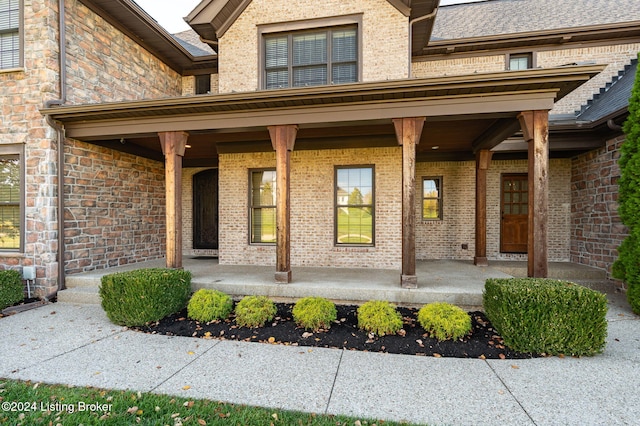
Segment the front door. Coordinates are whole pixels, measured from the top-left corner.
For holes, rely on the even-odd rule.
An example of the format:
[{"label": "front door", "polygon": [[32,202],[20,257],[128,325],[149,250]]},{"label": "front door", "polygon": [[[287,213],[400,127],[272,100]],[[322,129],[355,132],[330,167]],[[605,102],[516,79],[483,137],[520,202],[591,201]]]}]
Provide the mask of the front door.
[{"label": "front door", "polygon": [[504,253],[527,253],[528,229],[528,179],[526,174],[502,174],[501,193],[501,238],[500,251]]},{"label": "front door", "polygon": [[193,178],[193,249],[218,249],[218,169],[211,169],[195,174]]}]

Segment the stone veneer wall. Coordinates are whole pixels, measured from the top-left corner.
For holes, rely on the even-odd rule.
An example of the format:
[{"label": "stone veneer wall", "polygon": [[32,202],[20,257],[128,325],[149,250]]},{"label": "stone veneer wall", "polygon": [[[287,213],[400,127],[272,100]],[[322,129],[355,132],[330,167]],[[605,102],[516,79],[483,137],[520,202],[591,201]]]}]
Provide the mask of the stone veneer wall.
[{"label": "stone veneer wall", "polygon": [[[343,149],[316,151],[293,151],[291,159],[291,261],[293,266],[372,267],[376,268],[399,269],[401,264],[401,148],[393,148]],[[248,240],[248,190],[250,169],[275,167],[275,153],[226,154],[220,155],[220,255],[219,260],[221,264],[246,264],[275,265],[275,245],[249,245]],[[375,164],[375,226],[376,240],[375,247],[335,247],[334,240],[334,166]]]},{"label": "stone veneer wall", "polygon": [[24,36],[23,56],[25,67],[8,70],[0,70],[0,115],[0,145],[12,146],[24,152],[24,191],[25,212],[24,229],[25,245],[20,252],[0,251],[0,269],[19,269],[23,266],[36,266],[36,295],[46,297],[56,292],[58,277],[57,248],[57,216],[56,212],[57,198],[57,170],[55,134],[39,111],[45,100],[58,98],[57,71],[57,43],[56,39],[57,17],[57,2],[53,0],[24,0],[22,29]]},{"label": "stone veneer wall", "polygon": [[70,274],[155,259],[164,256],[166,243],[165,212],[165,179],[163,163],[106,148],[68,139],[65,148],[65,252],[66,271]]},{"label": "stone veneer wall", "polygon": [[571,261],[606,270],[611,278],[611,268],[613,263],[617,258],[617,248],[628,234],[628,230],[621,221],[617,213],[618,205],[618,187],[617,183],[620,176],[620,171],[617,161],[620,155],[620,148],[624,140],[624,136],[607,141],[606,146],[579,156],[572,160],[571,189]]},{"label": "stone veneer wall", "polygon": [[[536,66],[542,68],[550,68],[575,63],[587,63],[608,64],[605,70],[570,94],[556,103],[550,114],[571,114],[578,110],[615,76],[636,57],[640,47],[640,43],[630,43],[607,46],[589,46],[577,48],[547,49],[534,52]],[[412,76],[418,78],[439,77],[449,75],[461,75],[477,73],[506,71],[506,54],[484,56],[456,56],[444,59],[440,56],[430,60],[425,58],[412,62]]]},{"label": "stone veneer wall", "polygon": [[258,25],[295,21],[358,14],[362,14],[362,44],[361,48],[362,68],[362,78],[364,82],[408,78],[408,18],[403,15],[386,0],[360,0],[354,1],[332,0],[318,0],[311,2],[304,0],[253,0],[225,34],[221,37],[219,45],[219,93],[226,93],[237,91],[254,91],[258,89],[259,66],[258,62]]},{"label": "stone veneer wall", "polygon": [[68,99],[69,103],[90,103],[114,101],[147,99],[171,96],[180,96],[182,92],[182,76],[78,1],[67,1],[67,59]]},{"label": "stone veneer wall", "polygon": [[[416,164],[417,199],[416,204],[416,258],[421,259],[443,259],[472,260],[475,254],[475,162],[427,162]],[[550,175],[548,253],[550,261],[569,261],[570,188],[571,160],[558,160],[550,161]],[[527,160],[498,160],[492,161],[487,178],[488,191],[487,200],[487,255],[489,259],[500,260],[526,260],[526,254],[500,253],[500,176],[505,173],[527,173]],[[443,177],[443,221],[424,221],[421,217],[421,186],[423,177]],[[462,248],[462,244],[467,244],[467,249]]]}]

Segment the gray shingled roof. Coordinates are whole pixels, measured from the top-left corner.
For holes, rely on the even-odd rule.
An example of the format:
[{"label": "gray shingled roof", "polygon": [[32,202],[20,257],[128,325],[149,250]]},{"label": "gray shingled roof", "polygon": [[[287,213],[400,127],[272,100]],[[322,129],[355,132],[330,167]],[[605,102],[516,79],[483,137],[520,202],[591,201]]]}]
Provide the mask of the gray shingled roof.
[{"label": "gray shingled roof", "polygon": [[194,56],[202,56],[213,55],[217,53],[207,44],[200,41],[200,37],[196,32],[191,29],[171,35],[177,41],[184,47]]},{"label": "gray shingled roof", "polygon": [[432,40],[444,40],[548,30],[636,21],[640,21],[640,0],[489,0],[480,2],[439,7],[432,35]]},{"label": "gray shingled roof", "polygon": [[636,59],[629,66],[625,67],[624,71],[605,88],[583,107],[582,111],[578,116],[578,120],[592,122],[598,121],[628,107],[629,100],[634,85],[638,64]]}]

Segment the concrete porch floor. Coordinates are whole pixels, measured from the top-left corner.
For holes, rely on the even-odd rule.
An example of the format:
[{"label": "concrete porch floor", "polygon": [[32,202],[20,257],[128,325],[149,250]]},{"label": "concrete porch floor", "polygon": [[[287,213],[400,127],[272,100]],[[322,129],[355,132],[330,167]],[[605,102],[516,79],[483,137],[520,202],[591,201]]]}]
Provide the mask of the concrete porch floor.
[{"label": "concrete porch floor", "polygon": [[[493,261],[488,268],[475,266],[469,261],[439,260],[417,261],[418,289],[404,289],[400,287],[400,270],[296,267],[292,268],[292,284],[275,284],[274,279],[275,268],[270,266],[236,265],[219,265],[217,258],[197,257],[184,257],[183,267],[192,272],[192,289],[208,288],[216,289],[237,297],[248,295],[264,295],[277,300],[295,299],[307,296],[318,296],[346,303],[361,303],[368,300],[385,300],[404,305],[420,305],[433,302],[447,302],[470,309],[479,309],[482,305],[482,294],[486,278],[503,278],[526,276],[527,267],[526,262]],[[66,281],[67,289],[58,293],[58,300],[73,303],[100,303],[98,293],[101,277],[111,273],[143,268],[165,267],[164,258],[152,261],[67,276]],[[549,263],[549,274],[550,278],[565,279],[585,284],[602,291],[614,291],[606,283],[606,272],[572,263]]]}]

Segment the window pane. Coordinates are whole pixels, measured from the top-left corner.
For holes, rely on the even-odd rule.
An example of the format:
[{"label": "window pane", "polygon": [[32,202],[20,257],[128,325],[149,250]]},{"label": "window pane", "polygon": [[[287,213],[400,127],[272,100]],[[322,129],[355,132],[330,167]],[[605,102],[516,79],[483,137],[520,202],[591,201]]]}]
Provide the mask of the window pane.
[{"label": "window pane", "polygon": [[338,222],[337,227],[338,231],[337,240],[338,244],[373,244],[373,238],[372,232],[373,226],[373,218],[371,208],[367,207],[340,207],[338,213],[337,218]]},{"label": "window pane", "polygon": [[306,34],[297,35],[293,36],[293,66],[307,65],[324,64],[327,62],[327,35],[324,33]]},{"label": "window pane", "polygon": [[20,172],[19,157],[15,156],[8,156],[0,158],[0,249],[20,249],[20,196]]},{"label": "window pane", "polygon": [[345,64],[333,65],[332,72],[332,84],[343,84],[348,83],[357,82],[357,66],[354,62],[353,64]]},{"label": "window pane", "polygon": [[423,202],[423,219],[440,219],[439,208],[439,203],[437,199],[424,199]]},{"label": "window pane", "polygon": [[287,70],[279,70],[275,71],[267,71],[266,76],[266,89],[285,88],[289,86],[289,74]]},{"label": "window pane", "polygon": [[439,190],[438,185],[436,180],[432,179],[427,179],[423,180],[423,197],[426,198],[438,198],[439,194]]},{"label": "window pane", "polygon": [[299,87],[310,86],[323,85],[327,84],[327,69],[325,64],[320,66],[299,68],[295,68],[293,72],[294,87]]},{"label": "window pane", "polygon": [[511,56],[510,59],[509,70],[525,70],[531,68],[531,61],[529,55],[519,55],[517,56]]},{"label": "window pane", "polygon": [[276,243],[276,208],[257,208],[252,210],[252,214],[251,221],[252,225],[251,234],[251,243]]},{"label": "window pane", "polygon": [[347,30],[332,31],[332,62],[352,62],[357,60],[357,50],[356,29],[351,29]]},{"label": "window pane", "polygon": [[281,37],[267,38],[265,41],[265,55],[266,63],[265,61],[266,68],[283,67],[288,67],[288,36],[283,36]]}]

